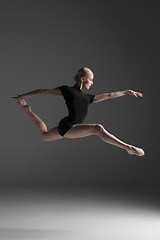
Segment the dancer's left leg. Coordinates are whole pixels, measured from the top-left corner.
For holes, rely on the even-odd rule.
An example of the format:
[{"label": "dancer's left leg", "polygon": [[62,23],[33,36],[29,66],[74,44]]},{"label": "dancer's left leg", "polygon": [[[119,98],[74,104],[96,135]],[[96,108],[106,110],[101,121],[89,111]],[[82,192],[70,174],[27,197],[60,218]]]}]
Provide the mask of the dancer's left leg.
[{"label": "dancer's left leg", "polygon": [[18,102],[31,119],[38,130],[40,134],[41,138],[42,136],[43,141],[51,141],[58,140],[64,138],[59,134],[58,130],[58,127],[53,128],[49,131],[48,132],[47,127],[45,123],[32,111],[30,106],[28,105],[24,99],[20,100]]}]

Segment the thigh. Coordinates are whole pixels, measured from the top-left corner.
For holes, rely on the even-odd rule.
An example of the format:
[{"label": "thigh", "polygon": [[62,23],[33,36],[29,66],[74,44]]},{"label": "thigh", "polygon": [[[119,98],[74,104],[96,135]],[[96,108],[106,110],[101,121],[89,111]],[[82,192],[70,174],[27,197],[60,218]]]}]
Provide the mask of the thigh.
[{"label": "thigh", "polygon": [[79,138],[86,137],[92,135],[96,135],[95,128],[96,124],[76,124],[72,126],[67,132],[64,136],[66,138]]},{"label": "thigh", "polygon": [[45,141],[51,141],[58,140],[64,138],[59,134],[58,127],[58,126],[53,128],[47,132],[43,134],[43,139],[44,137]]},{"label": "thigh", "polygon": [[73,124],[71,124],[68,117],[65,117],[62,119],[61,120],[59,123],[58,127],[58,131],[61,136],[64,136],[68,130],[72,127]]}]

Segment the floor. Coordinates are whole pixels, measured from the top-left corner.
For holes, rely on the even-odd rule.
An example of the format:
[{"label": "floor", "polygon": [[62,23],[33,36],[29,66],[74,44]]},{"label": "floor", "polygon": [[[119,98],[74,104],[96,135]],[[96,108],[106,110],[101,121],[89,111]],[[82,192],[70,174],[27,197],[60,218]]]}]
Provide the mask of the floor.
[{"label": "floor", "polygon": [[144,195],[146,194],[123,193],[117,192],[116,194],[111,191],[108,191],[104,193],[99,191],[90,191],[86,190],[80,191],[70,190],[34,189],[0,189],[0,240],[21,239],[40,240],[44,239],[47,240],[51,239],[58,240],[108,240],[135,240],[139,239],[144,240],[160,240],[160,216],[159,199],[154,197],[153,194]]}]

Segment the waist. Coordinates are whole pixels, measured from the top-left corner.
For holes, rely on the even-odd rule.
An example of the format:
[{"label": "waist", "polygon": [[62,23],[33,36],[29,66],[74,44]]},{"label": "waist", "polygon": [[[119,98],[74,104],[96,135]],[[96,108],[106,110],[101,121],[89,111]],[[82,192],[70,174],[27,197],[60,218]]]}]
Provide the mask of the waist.
[{"label": "waist", "polygon": [[85,118],[86,117],[81,117],[68,115],[68,117],[67,117],[69,122],[72,124],[79,124],[83,122]]}]

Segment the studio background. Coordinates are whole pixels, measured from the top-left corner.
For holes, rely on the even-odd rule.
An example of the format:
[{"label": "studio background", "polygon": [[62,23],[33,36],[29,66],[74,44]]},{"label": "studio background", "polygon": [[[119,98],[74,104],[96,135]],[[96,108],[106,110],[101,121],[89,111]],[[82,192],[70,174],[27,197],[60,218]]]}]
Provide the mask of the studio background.
[{"label": "studio background", "polygon": [[[1,117],[0,185],[5,187],[14,185],[19,186],[33,185],[38,186],[49,186],[57,188],[101,188],[105,189],[114,187],[130,189],[137,188],[149,190],[159,188],[159,107],[159,56],[160,50],[159,43],[160,39],[159,26],[159,7],[157,2],[131,1],[60,1],[42,0],[36,1],[0,0],[0,29],[1,33],[0,42],[0,56],[1,99],[0,103]],[[88,93],[93,94],[129,89],[142,92],[144,96],[142,99],[127,95],[123,97],[91,105],[85,123],[101,123],[108,131],[124,141],[144,149],[146,155],[141,158],[129,155],[124,151],[116,147],[103,142],[95,136],[71,140],[67,139],[51,142],[43,142],[32,122],[17,104],[10,97],[40,88],[52,88],[64,85],[74,85],[73,78],[79,68],[85,66],[91,68],[95,75],[94,84]],[[33,111],[46,123],[49,129],[58,125],[61,118],[67,115],[67,110],[62,96],[49,96],[45,95],[26,99],[31,106]]]}]

